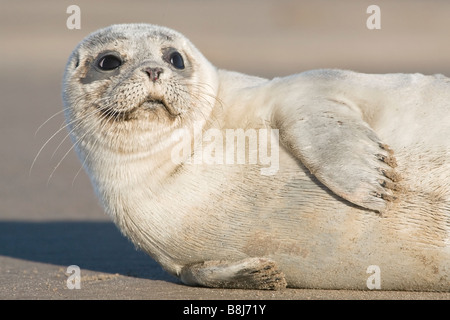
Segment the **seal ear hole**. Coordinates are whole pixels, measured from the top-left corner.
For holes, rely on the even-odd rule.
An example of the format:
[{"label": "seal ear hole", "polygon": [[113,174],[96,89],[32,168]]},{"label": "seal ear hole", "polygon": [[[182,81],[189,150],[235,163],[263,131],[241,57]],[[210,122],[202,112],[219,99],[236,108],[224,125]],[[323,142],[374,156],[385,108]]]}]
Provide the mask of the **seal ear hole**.
[{"label": "seal ear hole", "polygon": [[72,57],[71,61],[72,67],[73,65],[75,70],[76,69],[79,67],[80,61],[80,57],[78,52],[76,52],[75,54],[74,52],[73,59]]}]

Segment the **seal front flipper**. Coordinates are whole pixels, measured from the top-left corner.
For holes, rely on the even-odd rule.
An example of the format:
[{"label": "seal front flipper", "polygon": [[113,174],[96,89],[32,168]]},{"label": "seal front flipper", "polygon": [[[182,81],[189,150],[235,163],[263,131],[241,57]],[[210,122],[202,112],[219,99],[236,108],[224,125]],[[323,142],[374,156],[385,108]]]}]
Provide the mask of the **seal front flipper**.
[{"label": "seal front flipper", "polygon": [[224,288],[256,289],[271,290],[277,290],[285,288],[287,284],[283,273],[278,268],[275,262],[269,259],[261,258],[248,258],[236,262],[222,261],[210,261],[184,266],[181,271],[180,276],[181,281],[187,285]]},{"label": "seal front flipper", "polygon": [[395,173],[396,162],[391,149],[379,139],[377,135],[363,119],[360,110],[339,100],[318,98],[316,100],[298,101],[278,105],[274,114],[274,126],[279,129],[281,143],[296,157],[302,162],[317,179],[337,195],[355,204],[368,209],[383,212],[386,208],[388,202],[394,199],[394,192],[399,176]]}]

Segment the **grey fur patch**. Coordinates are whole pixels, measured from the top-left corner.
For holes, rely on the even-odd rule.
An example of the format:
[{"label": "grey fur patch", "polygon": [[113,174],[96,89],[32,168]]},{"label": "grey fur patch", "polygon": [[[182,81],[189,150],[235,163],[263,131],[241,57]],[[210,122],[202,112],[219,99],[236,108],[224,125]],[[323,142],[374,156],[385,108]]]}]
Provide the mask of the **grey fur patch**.
[{"label": "grey fur patch", "polygon": [[87,84],[91,83],[95,81],[108,79],[111,77],[116,76],[120,74],[120,67],[113,70],[107,70],[107,71],[99,69],[97,65],[100,59],[109,54],[114,55],[118,57],[123,60],[123,59],[117,52],[113,51],[104,51],[99,54],[95,59],[91,60],[86,60],[85,67],[87,71],[84,77],[79,80],[83,84]]}]

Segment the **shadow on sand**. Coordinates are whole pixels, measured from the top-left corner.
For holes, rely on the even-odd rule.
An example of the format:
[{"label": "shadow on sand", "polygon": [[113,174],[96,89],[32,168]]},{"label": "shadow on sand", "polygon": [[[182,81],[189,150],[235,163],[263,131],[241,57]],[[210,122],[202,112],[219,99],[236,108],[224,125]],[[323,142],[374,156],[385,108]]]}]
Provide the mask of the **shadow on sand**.
[{"label": "shadow on sand", "polygon": [[178,282],[175,278],[166,273],[157,263],[144,253],[136,250],[133,245],[120,233],[113,223],[109,222],[33,222],[9,221],[0,223],[0,255],[27,260],[64,266],[77,265],[82,269],[110,273],[116,273],[128,276],[174,282]]}]

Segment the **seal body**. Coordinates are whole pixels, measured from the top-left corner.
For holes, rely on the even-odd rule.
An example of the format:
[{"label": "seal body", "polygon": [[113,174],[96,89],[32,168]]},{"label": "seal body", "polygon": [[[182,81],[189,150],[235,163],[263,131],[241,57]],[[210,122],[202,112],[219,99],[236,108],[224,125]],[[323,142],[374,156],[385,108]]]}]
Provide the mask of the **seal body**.
[{"label": "seal body", "polygon": [[368,289],[373,269],[381,281],[381,290],[431,290],[450,291],[450,139],[450,80],[442,75],[400,74],[371,75],[339,70],[315,70],[287,77],[269,80],[215,68],[184,36],[170,29],[151,25],[114,25],[90,35],[73,51],[66,68],[63,95],[67,123],[78,154],[106,211],[124,234],[185,284],[215,287],[277,289],[285,287],[341,289]]}]

